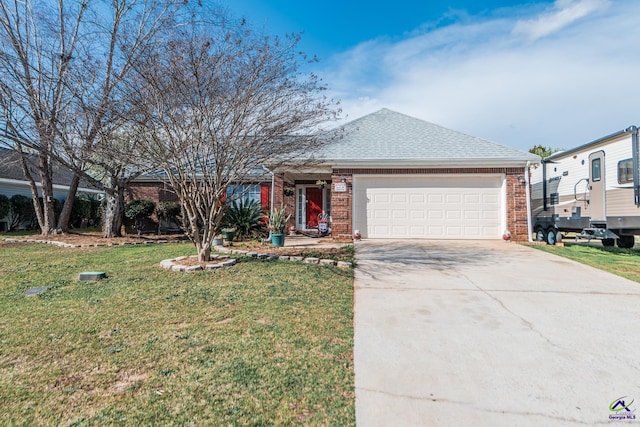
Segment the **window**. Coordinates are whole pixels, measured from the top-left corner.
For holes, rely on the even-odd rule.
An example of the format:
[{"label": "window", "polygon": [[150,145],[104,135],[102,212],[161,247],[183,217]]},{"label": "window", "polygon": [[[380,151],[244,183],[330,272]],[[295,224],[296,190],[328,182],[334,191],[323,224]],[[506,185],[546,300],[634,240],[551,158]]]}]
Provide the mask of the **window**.
[{"label": "window", "polygon": [[629,183],[633,183],[633,161],[631,158],[629,159],[622,160],[618,162],[618,183],[621,184]]},{"label": "window", "polygon": [[261,198],[260,185],[255,185],[230,185],[227,190],[227,200],[229,203],[233,202],[237,200],[244,200],[246,203],[252,201],[256,201],[259,205],[261,202]]},{"label": "window", "polygon": [[592,160],[591,171],[591,178],[592,182],[597,182],[601,180],[601,160],[600,158],[596,158]]}]

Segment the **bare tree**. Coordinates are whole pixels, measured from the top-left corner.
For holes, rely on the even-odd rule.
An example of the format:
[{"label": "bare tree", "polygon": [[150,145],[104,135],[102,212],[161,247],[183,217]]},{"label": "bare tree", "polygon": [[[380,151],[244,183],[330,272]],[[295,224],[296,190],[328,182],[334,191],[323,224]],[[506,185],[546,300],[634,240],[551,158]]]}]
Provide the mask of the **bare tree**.
[{"label": "bare tree", "polygon": [[162,50],[146,57],[137,67],[143,90],[139,92],[139,121],[146,125],[146,134],[139,140],[148,158],[161,165],[165,178],[176,192],[185,211],[188,222],[188,236],[196,246],[199,260],[209,260],[213,239],[222,221],[224,195],[229,184],[240,181],[261,165],[285,163],[295,158],[300,158],[321,143],[320,129],[329,120],[336,119],[339,113],[335,102],[322,96],[323,84],[316,76],[302,72],[301,67],[308,59],[296,49],[300,38],[295,35],[278,38],[266,37],[252,30],[246,23],[227,20],[219,13],[216,22],[195,19],[175,32],[173,37],[164,44]]},{"label": "bare tree", "polygon": [[[173,15],[184,2],[177,0],[88,0],[74,1],[56,0],[55,7],[45,0],[14,0],[10,2],[0,2],[0,61],[0,106],[3,110],[0,134],[22,152],[21,148],[37,152],[40,157],[40,177],[44,204],[40,207],[34,180],[30,180],[39,223],[44,235],[67,227],[71,208],[80,177],[84,178],[106,193],[108,203],[121,203],[119,186],[123,184],[120,173],[117,180],[91,175],[94,170],[131,170],[131,156],[119,151],[122,147],[120,138],[113,138],[119,127],[126,126],[127,94],[122,87],[131,74],[132,66],[156,42],[159,32],[172,27]],[[51,164],[52,157],[76,172],[57,228],[54,223],[52,201]],[[120,235],[120,228],[112,223],[105,226],[105,236]],[[108,154],[104,146],[113,141],[113,152]],[[120,208],[111,206],[111,211],[117,212]]]},{"label": "bare tree", "polygon": [[52,7],[48,4],[14,0],[0,2],[0,106],[3,111],[0,129],[5,140],[11,141],[21,155],[27,148],[39,154],[38,170],[43,202],[39,200],[37,184],[22,161],[25,176],[30,184],[35,211],[42,233],[46,235],[55,230],[53,203],[52,160],[51,152],[56,142],[56,127],[69,100],[66,81],[71,65],[71,59],[76,49],[81,25],[86,8],[86,1],[76,2],[69,7],[60,0]]}]

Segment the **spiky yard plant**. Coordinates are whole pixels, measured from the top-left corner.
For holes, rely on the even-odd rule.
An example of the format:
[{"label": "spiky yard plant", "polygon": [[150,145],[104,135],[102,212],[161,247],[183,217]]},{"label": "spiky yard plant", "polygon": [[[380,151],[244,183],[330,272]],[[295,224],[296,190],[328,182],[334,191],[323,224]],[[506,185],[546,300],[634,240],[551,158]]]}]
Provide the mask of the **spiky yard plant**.
[{"label": "spiky yard plant", "polygon": [[236,229],[235,235],[241,240],[248,237],[252,237],[260,234],[263,229],[263,220],[265,215],[259,203],[255,200],[240,199],[235,201],[228,205],[223,222],[225,227]]}]

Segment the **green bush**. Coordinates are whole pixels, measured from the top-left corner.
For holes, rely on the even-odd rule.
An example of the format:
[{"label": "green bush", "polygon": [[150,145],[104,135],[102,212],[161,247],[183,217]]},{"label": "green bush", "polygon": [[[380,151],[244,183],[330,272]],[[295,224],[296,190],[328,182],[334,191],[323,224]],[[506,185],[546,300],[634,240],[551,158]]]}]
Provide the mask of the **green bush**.
[{"label": "green bush", "polygon": [[223,225],[226,228],[233,228],[236,230],[235,235],[239,240],[249,237],[259,235],[263,229],[263,222],[264,214],[260,205],[257,201],[253,200],[249,202],[244,200],[240,200],[232,203],[228,206],[224,216]]},{"label": "green bush", "polygon": [[4,195],[0,195],[0,219],[6,217],[9,213],[11,209],[11,204],[10,199],[6,196]]},{"label": "green bush", "polygon": [[96,223],[96,212],[97,210],[95,206],[98,202],[91,198],[85,195],[80,195],[74,199],[71,215],[71,224],[76,227],[80,227],[82,225],[82,221],[86,220],[88,224],[92,222]]},{"label": "green bush", "polygon": [[152,215],[155,209],[155,202],[148,200],[134,200],[127,204],[124,211],[125,217],[134,220],[143,218],[148,217]]},{"label": "green bush", "polygon": [[139,234],[145,230],[150,230],[152,227],[150,217],[153,213],[155,209],[155,202],[148,200],[133,200],[125,206],[124,214],[127,219],[134,221],[134,226],[138,233]]},{"label": "green bush", "polygon": [[10,214],[10,222],[9,226],[10,230],[15,230],[22,224],[28,221],[31,228],[35,215],[35,211],[32,198],[21,195],[15,195],[10,198],[11,207]]},{"label": "green bush", "polygon": [[181,215],[181,205],[177,202],[160,202],[156,208],[156,212],[158,216],[163,218],[172,219],[176,217]]}]

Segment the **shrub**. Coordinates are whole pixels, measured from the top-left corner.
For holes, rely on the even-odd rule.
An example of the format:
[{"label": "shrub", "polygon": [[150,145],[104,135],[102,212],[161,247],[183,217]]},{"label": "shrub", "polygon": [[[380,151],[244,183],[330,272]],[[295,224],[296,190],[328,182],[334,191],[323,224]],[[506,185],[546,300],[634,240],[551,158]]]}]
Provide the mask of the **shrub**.
[{"label": "shrub", "polygon": [[83,220],[87,220],[88,223],[91,219],[95,219],[94,211],[94,207],[93,200],[86,196],[82,195],[75,198],[73,203],[71,215],[71,223],[76,227],[81,226]]},{"label": "shrub", "polygon": [[30,226],[32,225],[35,214],[32,198],[21,195],[15,195],[10,198],[11,208],[9,216],[10,216],[10,222],[9,226],[10,230],[14,230],[20,227],[20,225],[28,221]]},{"label": "shrub", "polygon": [[156,209],[157,216],[162,218],[173,219],[181,214],[181,205],[177,202],[160,202]]},{"label": "shrub", "polygon": [[9,213],[11,209],[11,204],[10,199],[6,196],[4,195],[0,195],[0,219],[6,217]]},{"label": "shrub", "polygon": [[262,231],[263,227],[262,221],[265,216],[260,205],[256,200],[247,201],[242,199],[229,204],[226,210],[223,222],[223,227],[235,228],[235,235],[239,240],[257,235]]},{"label": "shrub", "polygon": [[124,213],[125,217],[134,221],[134,226],[139,235],[144,229],[151,228],[148,224],[150,223],[149,217],[152,215],[155,209],[155,202],[148,200],[134,200],[125,206]]},{"label": "shrub", "polygon": [[155,202],[148,200],[134,200],[127,204],[124,211],[125,217],[132,219],[138,219],[151,216],[155,209]]}]

